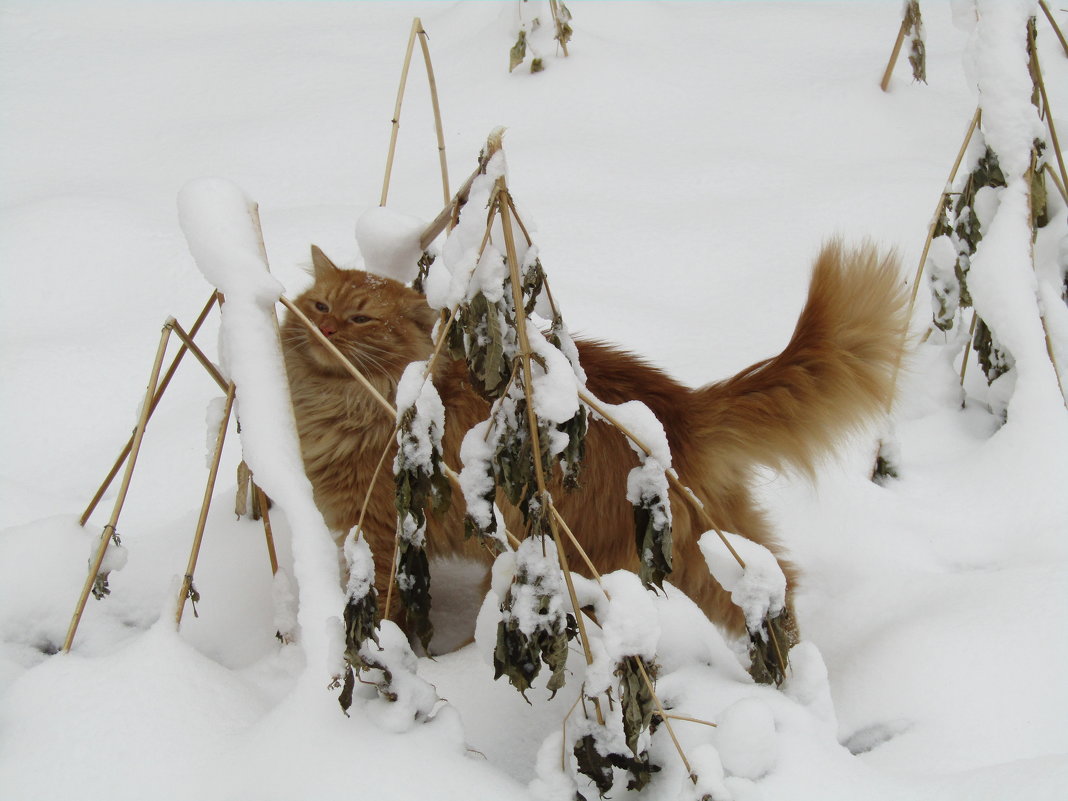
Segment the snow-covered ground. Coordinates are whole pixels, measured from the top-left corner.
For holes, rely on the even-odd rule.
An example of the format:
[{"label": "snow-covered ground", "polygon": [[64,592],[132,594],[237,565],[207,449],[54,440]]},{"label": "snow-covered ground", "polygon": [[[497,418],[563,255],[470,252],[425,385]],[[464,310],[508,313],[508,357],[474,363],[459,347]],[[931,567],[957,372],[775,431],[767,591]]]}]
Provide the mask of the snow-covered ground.
[{"label": "snow-covered ground", "polygon": [[[572,330],[625,345],[694,385],[725,376],[782,348],[803,302],[810,260],[829,236],[896,247],[911,282],[932,212],[977,103],[973,81],[995,81],[1001,64],[972,65],[966,3],[924,3],[928,84],[913,84],[903,55],[888,94],[877,87],[900,22],[900,3],[572,3],[574,35],[568,59],[540,40],[546,71],[507,70],[517,3],[3,3],[0,7],[0,261],[3,265],[0,511],[0,794],[2,799],[319,799],[346,792],[382,799],[571,798],[573,790],[559,771],[562,724],[577,696],[584,660],[575,653],[567,686],[549,703],[540,678],[528,704],[507,683],[493,681],[483,641],[416,666],[442,699],[428,723],[407,720],[408,708],[360,696],[345,718],[299,646],[281,644],[262,527],[232,514],[238,437],[231,431],[195,580],[201,599],[175,632],[172,609],[198,516],[219,389],[187,358],[151,422],[118,529],[129,559],[110,579],[111,597],[89,603],[71,654],[58,653],[117,484],[83,530],[76,521],[134,426],[163,321],[171,314],[188,328],[210,294],[179,227],[176,196],[191,178],[225,176],[258,202],[272,272],[293,296],[308,284],[309,243],[348,265],[360,264],[354,223],[379,197],[399,72],[413,16],[429,31],[453,187],[469,174],[489,131],[503,124],[511,187],[534,234],[556,298]],[[1060,799],[1068,782],[1068,492],[1068,416],[1040,364],[1022,364],[1016,405],[1000,428],[973,364],[964,408],[948,336],[920,345],[902,377],[903,396],[895,414],[902,478],[882,488],[868,481],[877,431],[845,444],[814,481],[767,474],[759,491],[806,578],[796,600],[805,643],[794,651],[794,673],[781,691],[751,684],[733,649],[685,598],[649,600],[645,624],[659,628],[660,695],[677,713],[721,725],[673,724],[701,785],[694,788],[663,730],[653,737],[652,756],[662,767],[644,797],[737,799]],[[417,51],[404,104],[389,206],[429,220],[442,206],[437,154],[425,76]],[[1068,132],[1068,62],[1040,14],[1039,50],[1059,131]],[[480,604],[458,577],[434,572],[440,615],[470,620]],[[1040,269],[1065,258],[1065,204],[1051,193],[1054,220],[1035,244]],[[274,519],[282,567],[293,574],[290,526],[280,513]],[[1053,313],[1054,347],[1068,348],[1062,309]],[[216,316],[197,339],[216,358]],[[922,288],[913,328],[923,333],[930,305]]]}]

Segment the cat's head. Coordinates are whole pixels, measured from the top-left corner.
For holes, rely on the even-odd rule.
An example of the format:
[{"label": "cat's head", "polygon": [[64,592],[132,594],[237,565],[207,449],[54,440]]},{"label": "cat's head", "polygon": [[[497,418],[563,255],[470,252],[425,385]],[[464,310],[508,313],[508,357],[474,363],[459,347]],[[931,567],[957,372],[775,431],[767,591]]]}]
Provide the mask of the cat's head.
[{"label": "cat's head", "polygon": [[[314,284],[295,300],[295,304],[342,353],[369,378],[383,377],[395,382],[409,362],[428,358],[431,351],[431,331],[437,316],[420,294],[391,279],[356,270],[341,270],[315,245],[311,247]],[[334,356],[294,315],[288,314],[283,327],[285,347],[290,358],[297,354],[325,373],[347,374]]]}]

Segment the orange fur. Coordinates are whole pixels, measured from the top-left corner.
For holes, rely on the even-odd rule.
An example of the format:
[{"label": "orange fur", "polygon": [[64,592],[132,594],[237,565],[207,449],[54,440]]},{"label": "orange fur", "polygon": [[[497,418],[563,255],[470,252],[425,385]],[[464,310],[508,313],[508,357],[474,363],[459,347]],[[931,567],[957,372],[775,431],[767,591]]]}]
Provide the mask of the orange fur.
[{"label": "orange fur", "polygon": [[[664,425],[676,470],[703,503],[720,528],[746,536],[775,552],[792,588],[798,578],[748,489],[755,466],[793,467],[811,475],[816,459],[832,448],[840,436],[888,408],[905,322],[905,299],[894,259],[881,259],[870,246],[852,252],[833,242],[817,258],[807,302],[790,342],[782,353],[719,383],[692,390],[634,356],[601,343],[577,342],[590,392],[608,403],[643,400]],[[372,475],[384,449],[389,448],[385,470],[393,463],[392,421],[289,314],[282,326],[287,367],[305,465],[328,526],[343,533],[357,523]],[[357,271],[341,271],[314,247],[315,284],[295,302],[317,325],[333,331],[331,339],[391,400],[405,365],[431,353],[430,330],[436,317],[420,295],[396,282]],[[626,500],[626,475],[638,460],[621,434],[602,422],[590,421],[580,489],[568,492],[557,481],[550,489],[557,506],[599,570],[636,569],[632,508]],[[710,575],[696,541],[708,527],[687,502],[672,491],[674,569],[667,579],[688,594],[711,618],[736,634],[745,630],[741,612]],[[488,404],[469,387],[464,363],[444,359],[433,377],[446,409],[445,461],[456,468],[463,433],[488,415]],[[363,527],[375,556],[379,593],[385,593],[394,543],[395,517],[392,480],[380,475],[370,498]],[[430,555],[488,559],[488,553],[463,535],[463,499],[456,491],[451,509],[441,520],[430,516],[428,539]],[[522,531],[518,512],[500,501],[511,531]],[[582,562],[571,552],[571,567],[582,571]]]}]

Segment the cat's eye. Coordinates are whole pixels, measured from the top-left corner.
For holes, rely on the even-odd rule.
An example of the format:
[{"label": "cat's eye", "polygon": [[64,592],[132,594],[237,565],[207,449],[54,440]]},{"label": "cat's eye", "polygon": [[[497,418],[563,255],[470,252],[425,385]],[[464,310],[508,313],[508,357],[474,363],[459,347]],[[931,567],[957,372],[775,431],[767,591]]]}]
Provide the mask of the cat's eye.
[{"label": "cat's eye", "polygon": [[317,301],[314,305],[316,310],[324,313],[329,311],[329,306],[322,302]]},{"label": "cat's eye", "polygon": [[364,315],[355,315],[349,319],[353,323],[360,324],[369,323],[372,319],[371,317]]}]

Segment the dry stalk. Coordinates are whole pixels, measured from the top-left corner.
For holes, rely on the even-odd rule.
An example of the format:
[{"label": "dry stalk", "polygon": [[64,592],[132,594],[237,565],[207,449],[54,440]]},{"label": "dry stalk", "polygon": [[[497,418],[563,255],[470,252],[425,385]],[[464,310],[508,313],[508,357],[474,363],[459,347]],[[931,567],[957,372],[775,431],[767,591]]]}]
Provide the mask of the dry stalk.
[{"label": "dry stalk", "polygon": [[[523,312],[522,282],[519,274],[518,259],[511,219],[509,202],[499,203],[499,210],[504,236],[516,316],[516,327],[521,353],[521,360],[527,404],[528,426],[539,497],[544,504],[550,500],[541,462],[537,414],[533,396],[533,383],[531,365],[531,348]],[[566,554],[555,516],[549,515],[549,523],[570,598],[573,606],[587,664],[592,664],[593,658]],[[498,193],[500,197],[508,198],[508,190],[503,177],[498,180]],[[599,704],[597,704],[598,721],[603,725],[604,719]]]},{"label": "dry stalk", "polygon": [[284,295],[278,299],[309,331],[338,361],[350,375],[358,381],[391,419],[396,417],[396,411],[392,403],[385,398],[363,374],[357,369],[298,307]]},{"label": "dry stalk", "polygon": [[1059,177],[1047,161],[1043,166],[1043,168],[1050,178],[1056,187],[1063,200],[1068,204],[1068,193],[1065,186],[1061,181]]},{"label": "dry stalk", "polygon": [[601,575],[590,559],[588,555],[554,504],[550,502],[550,512],[575,548],[580,557],[590,571],[592,575],[601,587],[606,596],[609,597],[607,590],[604,589]]},{"label": "dry stalk", "polygon": [[426,33],[422,26],[420,18],[416,17],[413,21],[408,41],[398,89],[393,118],[384,179],[380,200],[380,206],[386,205],[391,174],[394,160],[399,129],[401,109],[416,38],[419,39],[427,73],[435,122],[444,199],[445,205],[449,204],[450,198],[443,129],[437,92],[437,87],[429,52]]},{"label": "dry stalk", "polygon": [[[673,488],[688,500],[704,520],[717,535],[739,565],[745,570],[745,562],[730,543],[716,523],[711,517],[703,503],[693,492],[689,487],[684,484],[672,467],[666,474]],[[598,414],[621,432],[647,455],[651,455],[652,451],[640,438],[619,421],[612,416],[602,403],[585,389],[579,388],[579,397]]]},{"label": "dry stalk", "polygon": [[675,720],[695,723],[715,728],[719,726],[716,723],[692,717],[674,714],[667,714],[666,717]]},{"label": "dry stalk", "polygon": [[968,340],[965,346],[960,372],[960,384],[963,388],[971,347],[973,341],[978,320],[978,316],[973,307],[972,317],[969,329]]},{"label": "dry stalk", "polygon": [[476,178],[484,172],[485,162],[480,162],[479,166],[473,171],[437,216],[424,230],[420,238],[420,248],[425,251],[435,239],[454,221],[459,209],[466,204],[472,184]]},{"label": "dry stalk", "polygon": [[1068,44],[1063,33],[1054,18],[1045,0],[1039,0],[1039,5],[1051,26],[1064,51],[1066,57],[1068,57]]},{"label": "dry stalk", "polygon": [[435,123],[443,192],[443,202],[447,205],[450,199],[448,172],[446,160],[444,135],[436,82],[428,45],[428,35],[419,23],[419,40],[426,68]]},{"label": "dry stalk", "polygon": [[670,722],[670,718],[664,709],[659,698],[653,689],[653,684],[646,670],[642,660],[636,657],[632,658],[650,692],[660,715],[691,781],[696,785],[697,777],[684,752]]},{"label": "dry stalk", "polygon": [[269,502],[267,497],[263,490],[257,485],[253,483],[253,491],[259,499],[260,509],[264,530],[267,548],[272,571],[272,575],[277,574],[278,570],[278,563],[273,534],[269,513]]},{"label": "dry stalk", "polygon": [[898,59],[909,25],[909,19],[907,14],[902,20],[897,37],[894,44],[890,58],[884,72],[880,85],[882,90],[887,93],[892,73]]},{"label": "dry stalk", "polygon": [[193,594],[193,576],[199,556],[208,514],[221,459],[225,439],[233,406],[236,386],[231,382],[228,386],[223,417],[220,423],[199,516],[195,530],[193,543],[176,604],[175,623],[180,626],[182,619],[186,600]]},{"label": "dry stalk", "polygon": [[[79,521],[80,526],[84,526],[121,468],[131,451],[133,445],[135,434],[131,436],[117,458],[108,474],[87,506]],[[148,407],[149,419],[155,410],[184,356],[189,349],[184,343],[177,352],[166,372],[161,379]],[[211,296],[194,323],[189,332],[190,339],[194,338],[219,298],[218,292],[213,292]]]},{"label": "dry stalk", "polygon": [[172,327],[175,334],[183,344],[196,358],[210,376],[224,392],[228,391],[229,383],[222,375],[213,363],[207,357],[201,349],[195,343],[190,335],[186,333],[177,321],[173,321]]},{"label": "dry stalk", "polygon": [[105,556],[107,548],[116,530],[116,525],[126,498],[133,472],[151,411],[151,403],[157,391],[157,384],[174,320],[169,318],[163,328],[140,413],[126,462],[126,468],[109,522],[105,525],[100,538],[100,542],[90,566],[87,577],[71,620],[62,650],[66,653],[70,651],[82,615]]},{"label": "dry stalk", "polygon": [[399,130],[399,122],[402,102],[416,37],[420,26],[419,18],[415,18],[413,21],[402,68],[392,121],[392,125],[384,178],[380,200],[380,206],[386,205],[389,186]]},{"label": "dry stalk", "polygon": [[[941,217],[945,199],[950,193],[958,171],[973,135],[981,120],[981,109],[977,108],[971,120],[962,144],[959,150],[950,172],[928,228],[928,232],[916,273],[910,298],[906,319],[910,319],[913,311],[926,262],[934,237],[934,232]],[[900,364],[900,360],[895,368],[894,386],[896,384],[896,377]]]},{"label": "dry stalk", "polygon": [[557,34],[556,38],[561,47],[564,57],[569,57],[566,41],[563,32],[564,21],[562,20],[558,5],[558,0],[549,0],[550,8]]},{"label": "dry stalk", "polygon": [[1033,61],[1036,81],[1042,101],[1047,124],[1050,134],[1050,142],[1057,160],[1063,186],[1068,188],[1068,172],[1060,146],[1046,89],[1036,50]]}]

